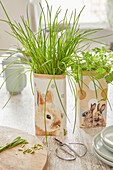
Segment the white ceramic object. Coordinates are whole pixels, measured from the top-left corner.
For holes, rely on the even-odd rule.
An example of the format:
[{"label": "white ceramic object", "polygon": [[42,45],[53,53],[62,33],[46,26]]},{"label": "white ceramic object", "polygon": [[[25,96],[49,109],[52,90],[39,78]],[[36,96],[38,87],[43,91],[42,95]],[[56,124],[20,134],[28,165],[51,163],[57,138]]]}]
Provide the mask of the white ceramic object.
[{"label": "white ceramic object", "polygon": [[112,152],[108,152],[110,151],[108,150],[104,147],[103,142],[102,142],[100,133],[96,135],[93,140],[93,146],[95,150],[99,155],[108,160],[113,162],[113,153]]},{"label": "white ceramic object", "polygon": [[96,157],[104,163],[112,167],[113,167],[113,162],[109,161],[98,154],[95,150],[96,149],[93,149],[96,156]]},{"label": "white ceramic object", "polygon": [[112,148],[109,146],[102,140],[104,147],[111,152],[113,152],[113,148]]},{"label": "white ceramic object", "polygon": [[[66,76],[62,75],[55,75],[55,81],[54,83],[53,75],[38,74],[34,74],[34,84],[35,102],[35,134],[38,135],[45,135],[45,122],[46,120],[46,125],[47,135],[59,136],[63,136],[65,134],[66,126],[66,117],[65,113],[66,109]],[[44,116],[45,100],[45,96],[47,92],[46,101],[46,113]],[[59,96],[56,89],[56,84],[59,94]],[[61,102],[62,100],[62,105],[59,99],[59,97],[60,96]],[[50,84],[49,88],[48,88],[49,82]],[[51,80],[51,84],[50,82]],[[64,107],[64,109],[62,108]],[[47,90],[48,89],[48,92]],[[63,107],[62,106],[63,105]]]},{"label": "white ceramic object", "polygon": [[110,126],[105,128],[104,128],[101,133],[101,137],[105,143],[106,144],[110,147],[113,148],[113,125]]},{"label": "white ceramic object", "polygon": [[16,94],[20,94],[22,91],[26,86],[27,81],[26,77],[26,73],[25,75],[24,72],[25,70],[23,65],[17,64],[12,64],[11,66],[7,68],[5,67],[6,68],[4,74],[4,79],[6,79],[6,88],[12,95],[12,93],[16,95]]}]

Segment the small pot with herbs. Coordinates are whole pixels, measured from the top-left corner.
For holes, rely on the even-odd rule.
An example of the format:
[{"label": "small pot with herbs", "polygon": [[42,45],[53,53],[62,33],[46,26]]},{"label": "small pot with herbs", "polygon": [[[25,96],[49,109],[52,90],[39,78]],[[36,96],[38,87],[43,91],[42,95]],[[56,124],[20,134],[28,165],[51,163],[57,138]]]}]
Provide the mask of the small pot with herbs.
[{"label": "small pot with herbs", "polygon": [[107,105],[107,101],[110,105],[109,99],[107,98],[108,84],[112,82],[113,80],[113,73],[112,69],[113,61],[113,55],[110,51],[105,49],[105,47],[102,47],[102,49],[97,48],[93,49],[93,52],[81,52],[81,54],[77,56],[79,60],[74,63],[76,64],[72,66],[72,70],[75,71],[75,76],[78,88],[78,107],[79,121],[80,127],[84,128],[99,127],[106,126]]}]

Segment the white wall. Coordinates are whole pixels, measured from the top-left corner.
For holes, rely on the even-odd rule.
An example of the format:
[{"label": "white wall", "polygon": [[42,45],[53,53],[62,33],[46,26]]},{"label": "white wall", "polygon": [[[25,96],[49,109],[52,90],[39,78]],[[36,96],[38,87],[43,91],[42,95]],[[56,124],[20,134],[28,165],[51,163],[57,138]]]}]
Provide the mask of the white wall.
[{"label": "white wall", "polygon": [[[41,0],[2,0],[2,2],[4,5],[4,6],[8,13],[11,19],[11,20],[15,20],[19,22],[20,22],[20,16],[24,15],[25,17],[26,15],[26,7],[29,1],[32,2],[38,3],[40,1],[41,3]],[[6,23],[0,22],[0,49],[5,48],[15,47],[16,44],[17,46],[17,40],[13,38],[4,31],[9,31],[10,33],[10,29],[9,27]],[[95,33],[95,36],[100,36],[103,35],[113,33],[113,32],[108,30],[104,30],[104,31],[98,33],[97,35]],[[101,40],[104,42],[110,44],[110,42],[113,42],[113,36],[109,36],[111,37],[108,37],[104,39]],[[0,19],[6,19],[6,18],[2,9],[0,5]],[[4,53],[0,51],[0,55],[2,53]],[[38,17],[35,18],[38,19]],[[97,43],[96,45],[98,45]]]},{"label": "white wall", "polygon": [[[12,20],[15,20],[20,22],[20,15],[24,15],[25,17],[26,13],[26,6],[29,1],[27,0],[2,0],[2,2],[9,15]],[[4,31],[6,31],[10,32],[10,28],[9,27],[6,23],[0,22],[0,49],[5,48],[15,47],[15,44],[17,44],[17,40],[13,38]],[[0,5],[0,19],[6,19],[6,18],[2,9]],[[0,51],[0,55],[2,53],[4,53]]]}]

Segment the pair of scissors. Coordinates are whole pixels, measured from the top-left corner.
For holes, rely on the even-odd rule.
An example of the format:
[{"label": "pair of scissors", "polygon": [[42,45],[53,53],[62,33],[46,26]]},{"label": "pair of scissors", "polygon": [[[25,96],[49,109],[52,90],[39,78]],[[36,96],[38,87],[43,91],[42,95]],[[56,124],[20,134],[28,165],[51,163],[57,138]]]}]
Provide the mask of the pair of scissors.
[{"label": "pair of scissors", "polygon": [[[55,151],[55,153],[57,157],[63,160],[69,161],[74,160],[78,157],[82,157],[86,155],[87,151],[87,147],[82,143],[71,143],[67,144],[60,141],[59,139],[55,138],[54,138],[58,145],[61,146],[60,149],[64,151],[71,156],[73,157],[71,158],[65,158],[59,155],[58,154],[58,147]],[[68,145],[73,144],[82,145],[83,146],[85,150],[83,154],[81,155],[79,154],[73,149]],[[68,150],[67,150],[64,148],[63,147],[64,146],[68,148]]]}]

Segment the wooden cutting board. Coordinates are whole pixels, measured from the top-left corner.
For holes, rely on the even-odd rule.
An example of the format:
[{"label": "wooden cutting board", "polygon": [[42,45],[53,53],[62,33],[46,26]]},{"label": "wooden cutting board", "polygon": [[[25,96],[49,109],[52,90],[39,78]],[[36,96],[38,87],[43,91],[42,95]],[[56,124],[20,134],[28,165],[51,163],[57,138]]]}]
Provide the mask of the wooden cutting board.
[{"label": "wooden cutting board", "polygon": [[[21,147],[19,145],[11,149],[0,152],[0,170],[42,170],[44,167],[46,163],[47,159],[47,152],[45,147],[43,146],[43,150],[38,150],[33,154],[28,153],[24,154],[23,153],[22,151],[18,151],[18,147],[19,148]],[[19,130],[6,127],[0,127],[0,146],[10,142],[17,137],[20,136],[24,139],[25,139],[30,143],[26,145],[26,149],[28,145],[28,149],[29,148],[33,146],[35,144],[39,144],[43,145],[42,143],[38,138],[38,137],[30,135],[24,132]]]}]

